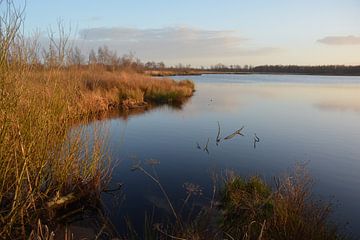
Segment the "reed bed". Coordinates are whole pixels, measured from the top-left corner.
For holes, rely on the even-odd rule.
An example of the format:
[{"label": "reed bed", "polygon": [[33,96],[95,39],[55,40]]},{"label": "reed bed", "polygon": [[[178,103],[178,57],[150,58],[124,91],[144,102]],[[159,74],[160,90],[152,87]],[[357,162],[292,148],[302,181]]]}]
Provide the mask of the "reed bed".
[{"label": "reed bed", "polygon": [[98,197],[108,180],[111,171],[109,159],[106,154],[106,145],[101,135],[86,137],[80,128],[76,131],[69,132],[75,122],[82,121],[88,117],[100,112],[120,107],[127,108],[144,104],[171,103],[180,102],[193,94],[193,84],[188,81],[177,82],[169,79],[154,79],[129,71],[108,71],[99,67],[95,69],[61,68],[40,69],[7,65],[1,69],[0,94],[0,200],[1,207],[0,218],[0,238],[16,238],[29,236],[33,229],[38,229],[38,220],[51,227],[52,219],[58,208],[62,208],[69,203]]},{"label": "reed bed", "polygon": [[155,79],[143,76],[129,69],[113,71],[108,71],[106,65],[96,64],[83,66],[74,64],[70,61],[76,51],[67,44],[69,39],[61,25],[59,25],[59,39],[50,36],[50,47],[39,50],[39,44],[36,39],[28,39],[19,32],[23,23],[24,9],[20,8],[11,1],[0,1],[1,12],[0,21],[0,207],[0,239],[25,239],[30,236],[35,239],[41,239],[42,230],[46,229],[50,233],[56,223],[55,219],[58,212],[75,202],[95,202],[106,185],[111,173],[110,161],[106,147],[106,136],[95,131],[89,135],[82,127],[73,128],[74,123],[85,120],[97,113],[120,107],[128,108],[148,103],[170,103],[179,101],[192,95],[194,87],[190,81],[177,82],[169,79]]},{"label": "reed bed", "polygon": [[145,76],[130,70],[108,71],[101,67],[96,67],[95,69],[91,68],[81,69],[73,68],[57,70],[35,70],[26,73],[26,78],[32,83],[30,87],[35,91],[41,90],[45,87],[54,84],[56,88],[47,87],[46,92],[49,96],[64,93],[63,97],[66,101],[66,105],[72,116],[80,115],[85,116],[117,108],[126,109],[144,106],[162,104],[181,104],[191,97],[194,91],[194,85],[190,80],[177,81],[165,78],[161,79]]},{"label": "reed bed", "polygon": [[96,197],[104,186],[109,175],[108,161],[102,136],[95,135],[86,137],[80,128],[69,133],[74,120],[79,116],[78,111],[72,104],[76,102],[76,88],[72,85],[60,84],[62,74],[56,71],[46,73],[46,77],[34,77],[32,72],[22,71],[14,71],[10,69],[2,72],[1,80],[0,111],[0,200],[1,207],[0,218],[0,237],[5,238],[24,238],[30,234],[32,229],[39,219],[44,223],[51,223],[52,214],[57,210],[57,204],[50,204],[69,200],[69,202],[83,198]]}]

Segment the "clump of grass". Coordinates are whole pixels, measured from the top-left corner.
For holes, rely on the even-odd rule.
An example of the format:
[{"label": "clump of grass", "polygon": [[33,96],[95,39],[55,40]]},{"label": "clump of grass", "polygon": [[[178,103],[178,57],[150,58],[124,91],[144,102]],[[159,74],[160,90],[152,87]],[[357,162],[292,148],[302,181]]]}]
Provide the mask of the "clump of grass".
[{"label": "clump of grass", "polygon": [[260,235],[261,228],[261,224],[273,214],[274,207],[270,197],[272,193],[271,189],[257,176],[251,177],[248,181],[238,176],[232,176],[227,181],[223,190],[221,200],[222,204],[221,208],[223,212],[221,223],[221,228],[232,236],[242,236],[248,233],[248,227],[250,226],[252,230],[251,233],[255,233],[249,238],[253,238]]},{"label": "clump of grass", "polygon": [[110,105],[112,104],[117,106],[124,107],[129,104],[133,104],[133,105],[146,103],[155,104],[172,103],[177,104],[182,103],[193,94],[194,88],[194,84],[189,80],[177,81],[169,79],[158,79],[146,76],[130,71],[117,71],[113,72],[97,70],[96,72],[84,71],[80,81],[81,86],[80,87],[86,98],[91,94],[103,99],[106,103]]},{"label": "clump of grass", "polygon": [[145,95],[144,97],[146,101],[158,103],[181,103],[185,99],[190,96],[191,96],[194,90],[194,85],[192,81],[188,80],[184,80],[177,82],[173,80],[168,79],[164,79],[161,85],[159,84],[154,84],[146,88]]},{"label": "clump of grass", "polygon": [[221,194],[221,202],[220,209],[222,213],[220,227],[223,232],[234,239],[342,239],[344,238],[338,231],[334,224],[329,223],[329,216],[331,212],[331,203],[316,201],[311,194],[312,180],[303,168],[298,166],[295,171],[291,176],[285,176],[276,180],[276,186],[274,190],[259,177],[252,177],[247,180],[235,175],[229,175],[225,182],[223,190]]}]

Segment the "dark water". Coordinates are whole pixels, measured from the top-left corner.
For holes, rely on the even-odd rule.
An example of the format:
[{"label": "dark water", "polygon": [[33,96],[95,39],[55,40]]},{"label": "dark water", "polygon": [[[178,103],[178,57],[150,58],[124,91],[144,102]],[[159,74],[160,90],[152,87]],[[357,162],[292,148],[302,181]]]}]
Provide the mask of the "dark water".
[{"label": "dark water", "polygon": [[[325,199],[334,199],[338,201],[333,218],[340,223],[350,222],[349,231],[360,237],[360,77],[301,76],[287,75],[205,75],[201,76],[176,77],[177,79],[190,78],[196,82],[196,93],[180,110],[165,106],[144,113],[125,117],[115,117],[102,121],[109,134],[109,147],[112,157],[120,162],[113,174],[112,184],[122,181],[124,198],[119,207],[113,203],[114,199],[110,196],[104,196],[104,201],[110,210],[112,220],[119,229],[124,223],[124,216],[128,216],[136,227],[142,228],[145,212],[151,214],[153,209],[157,217],[169,209],[157,185],[144,174],[138,171],[130,171],[135,159],[143,161],[145,167],[151,174],[153,169],[144,162],[149,159],[156,159],[161,162],[156,167],[156,172],[174,204],[178,207],[186,196],[183,184],[189,182],[201,185],[204,194],[195,198],[193,203],[208,202],[211,194],[211,171],[221,172],[228,168],[246,176],[260,174],[270,181],[272,176],[281,174],[294,167],[296,162],[308,162],[307,167],[316,182],[314,193]],[[222,138],[243,126],[244,137],[237,136],[216,146],[215,141],[218,127],[217,120],[220,124]],[[197,148],[197,141],[202,148],[206,143],[209,137],[208,153]],[[254,132],[261,140],[254,150],[253,143]]]}]

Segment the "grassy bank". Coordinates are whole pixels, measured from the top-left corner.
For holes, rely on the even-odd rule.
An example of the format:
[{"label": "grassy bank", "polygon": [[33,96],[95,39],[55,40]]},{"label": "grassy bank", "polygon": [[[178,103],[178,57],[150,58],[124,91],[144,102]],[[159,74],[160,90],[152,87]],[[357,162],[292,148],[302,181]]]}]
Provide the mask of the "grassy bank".
[{"label": "grassy bank", "polygon": [[[69,37],[64,34],[63,28],[59,24],[59,35],[57,39],[50,37],[50,47],[41,49],[38,40],[25,38],[19,31],[23,24],[23,11],[10,1],[0,1],[2,12],[0,18],[0,158],[0,239],[26,239],[30,235],[37,239],[39,227],[46,225],[51,229],[55,225],[58,214],[67,206],[77,202],[95,202],[106,185],[111,173],[110,162],[106,149],[105,136],[98,135],[96,129],[91,134],[84,131],[79,127],[75,130],[72,128],[76,122],[83,121],[97,113],[116,108],[128,109],[133,107],[164,103],[179,104],[192,95],[195,86],[189,81],[178,82],[168,79],[154,79],[137,73],[130,68],[115,69],[101,62],[84,65],[73,63],[77,51],[67,45]],[[100,59],[100,52],[95,58]]]},{"label": "grassy bank", "polygon": [[[51,94],[52,90],[59,91],[64,91],[68,93],[67,99],[69,108],[74,111],[74,115],[80,113],[84,115],[91,114],[116,108],[127,109],[146,105],[150,104],[154,105],[167,103],[170,104],[180,104],[192,95],[194,90],[194,85],[190,80],[185,80],[177,82],[171,79],[157,79],[140,74],[130,70],[116,71],[108,71],[100,67],[85,69],[65,69],[56,71],[50,70],[32,71],[27,73],[26,77],[31,84],[37,86],[34,88],[41,88],[43,84],[48,86],[47,92]],[[56,84],[58,89],[53,88],[47,84]]]},{"label": "grassy bank", "polygon": [[149,104],[172,103],[180,103],[192,95],[194,85],[189,81],[176,82],[169,79],[153,79],[133,72],[125,71],[111,72],[97,68],[92,70],[68,69],[49,69],[43,70],[14,68],[10,65],[8,69],[3,68],[1,80],[0,111],[0,173],[1,237],[27,236],[38,219],[48,223],[51,222],[51,215],[62,205],[85,198],[92,197],[96,198],[106,184],[110,171],[103,142],[101,136],[84,136],[80,129],[69,137],[68,132],[73,122],[103,111],[115,108],[129,108]]},{"label": "grassy bank", "polygon": [[147,75],[152,76],[163,77],[170,76],[195,75],[199,75],[203,74],[203,72],[198,70],[146,70],[143,72]]}]

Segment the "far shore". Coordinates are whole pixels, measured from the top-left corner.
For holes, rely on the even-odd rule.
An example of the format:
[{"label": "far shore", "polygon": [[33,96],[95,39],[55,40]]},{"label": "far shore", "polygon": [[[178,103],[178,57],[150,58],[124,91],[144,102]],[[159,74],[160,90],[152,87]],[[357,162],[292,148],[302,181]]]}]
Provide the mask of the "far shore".
[{"label": "far shore", "polygon": [[349,73],[345,74],[337,74],[331,73],[333,74],[317,73],[307,73],[285,72],[246,72],[224,71],[225,72],[217,71],[205,71],[201,70],[179,71],[170,71],[164,70],[166,71],[145,71],[145,75],[148,75],[154,77],[161,77],[182,76],[198,76],[208,74],[217,75],[224,74],[245,75],[252,75],[256,74],[269,75],[302,75],[323,76],[360,76],[360,74],[353,74]]}]

